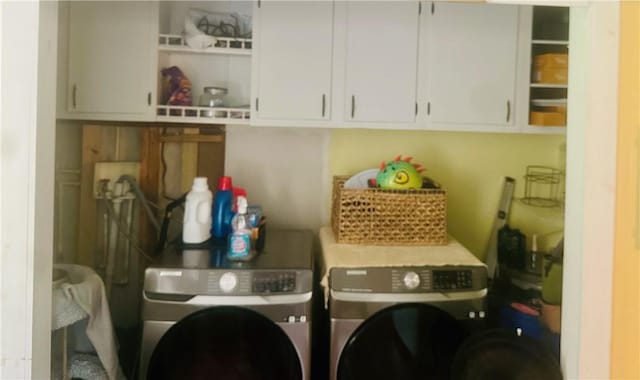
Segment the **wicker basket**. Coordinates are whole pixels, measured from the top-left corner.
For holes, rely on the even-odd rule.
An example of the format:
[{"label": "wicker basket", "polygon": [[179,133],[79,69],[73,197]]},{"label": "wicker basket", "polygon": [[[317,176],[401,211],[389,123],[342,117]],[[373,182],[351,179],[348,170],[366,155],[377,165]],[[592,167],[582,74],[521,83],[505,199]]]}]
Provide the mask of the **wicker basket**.
[{"label": "wicker basket", "polygon": [[381,245],[447,245],[446,211],[446,191],[441,189],[393,190],[372,188],[362,189],[343,189],[344,182],[350,177],[336,176],[333,182],[332,209],[332,227],[337,243]]}]

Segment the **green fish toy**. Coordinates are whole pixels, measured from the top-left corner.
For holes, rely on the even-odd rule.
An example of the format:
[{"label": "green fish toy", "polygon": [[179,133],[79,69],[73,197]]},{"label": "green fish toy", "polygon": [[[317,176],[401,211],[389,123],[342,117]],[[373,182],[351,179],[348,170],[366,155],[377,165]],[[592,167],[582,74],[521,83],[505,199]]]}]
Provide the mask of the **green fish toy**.
[{"label": "green fish toy", "polygon": [[412,157],[407,157],[402,159],[400,154],[392,161],[386,163],[382,162],[380,169],[376,177],[376,186],[385,189],[418,189],[422,188],[423,178],[420,173],[425,170],[418,164],[411,164]]}]

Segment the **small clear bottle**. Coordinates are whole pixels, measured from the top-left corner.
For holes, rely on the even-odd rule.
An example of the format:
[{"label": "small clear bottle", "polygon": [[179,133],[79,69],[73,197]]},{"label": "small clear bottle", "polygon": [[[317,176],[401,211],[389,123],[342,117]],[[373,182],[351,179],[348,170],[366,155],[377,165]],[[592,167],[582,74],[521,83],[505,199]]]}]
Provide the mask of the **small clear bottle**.
[{"label": "small clear bottle", "polygon": [[232,260],[247,260],[253,256],[254,252],[251,246],[251,226],[247,214],[247,199],[243,196],[237,196],[237,212],[232,219],[231,224],[232,230],[228,240],[228,258]]}]

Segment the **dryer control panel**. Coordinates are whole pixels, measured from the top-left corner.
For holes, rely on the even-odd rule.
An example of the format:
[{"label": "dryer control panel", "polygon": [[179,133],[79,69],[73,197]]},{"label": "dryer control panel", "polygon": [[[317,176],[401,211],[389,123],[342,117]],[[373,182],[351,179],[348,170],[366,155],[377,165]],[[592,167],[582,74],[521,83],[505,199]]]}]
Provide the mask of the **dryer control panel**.
[{"label": "dryer control panel", "polygon": [[330,272],[330,288],[334,290],[358,293],[439,293],[481,290],[487,288],[487,271],[485,266],[454,266],[380,267],[338,268],[332,268]]},{"label": "dryer control panel", "polygon": [[433,289],[436,290],[471,289],[473,284],[472,279],[472,270],[433,270]]}]

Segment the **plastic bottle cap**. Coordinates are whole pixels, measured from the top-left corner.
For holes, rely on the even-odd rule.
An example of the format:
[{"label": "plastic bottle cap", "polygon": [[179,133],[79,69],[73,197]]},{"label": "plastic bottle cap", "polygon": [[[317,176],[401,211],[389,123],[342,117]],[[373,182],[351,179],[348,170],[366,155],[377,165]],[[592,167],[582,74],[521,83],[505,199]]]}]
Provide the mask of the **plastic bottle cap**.
[{"label": "plastic bottle cap", "polygon": [[196,191],[203,191],[208,190],[208,186],[207,177],[195,177],[193,181],[192,189]]},{"label": "plastic bottle cap", "polygon": [[243,188],[237,187],[233,187],[233,193],[234,197],[244,196],[245,198],[247,197],[247,193],[245,189]]},{"label": "plastic bottle cap", "polygon": [[232,180],[230,176],[223,176],[219,178],[218,186],[218,190],[222,190],[224,191],[228,190],[232,190]]}]

